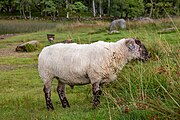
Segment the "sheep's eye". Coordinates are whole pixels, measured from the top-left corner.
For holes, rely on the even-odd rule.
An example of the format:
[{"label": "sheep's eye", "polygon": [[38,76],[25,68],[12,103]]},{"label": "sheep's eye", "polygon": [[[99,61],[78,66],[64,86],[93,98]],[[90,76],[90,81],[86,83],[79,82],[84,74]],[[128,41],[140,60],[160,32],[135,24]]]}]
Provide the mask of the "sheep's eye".
[{"label": "sheep's eye", "polygon": [[146,52],[144,51],[141,53],[146,54]]}]

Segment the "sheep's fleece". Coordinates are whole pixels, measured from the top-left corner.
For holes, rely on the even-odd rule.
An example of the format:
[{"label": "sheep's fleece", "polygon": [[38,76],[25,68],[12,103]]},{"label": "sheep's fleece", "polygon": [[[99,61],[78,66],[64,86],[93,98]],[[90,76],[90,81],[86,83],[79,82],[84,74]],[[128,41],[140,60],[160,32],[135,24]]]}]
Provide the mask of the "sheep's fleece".
[{"label": "sheep's fleece", "polygon": [[[50,91],[51,82],[53,78],[57,78],[59,82],[58,83],[65,86],[66,83],[71,86],[87,84],[91,83],[93,86],[93,94],[96,95],[95,92],[99,90],[99,86],[103,83],[112,82],[110,81],[116,80],[117,76],[116,75],[117,71],[121,70],[126,63],[132,59],[139,58],[143,59],[139,49],[141,45],[143,46],[140,41],[135,42],[136,39],[130,38],[126,38],[128,39],[123,39],[116,42],[112,42],[110,43],[101,41],[90,44],[75,44],[77,43],[65,44],[61,43],[52,45],[44,48],[39,56],[38,63],[38,69],[41,77],[44,82],[44,88],[45,96],[47,97]],[[63,99],[60,99],[63,105]],[[51,102],[46,104],[48,108],[48,104],[51,104]],[[96,98],[95,102],[99,101],[97,99]],[[46,98],[46,102],[49,100]],[[146,52],[146,57],[148,56]],[[68,101],[64,100],[68,103],[69,105]],[[64,95],[65,97],[65,92]],[[47,92],[47,96],[46,95]]]}]

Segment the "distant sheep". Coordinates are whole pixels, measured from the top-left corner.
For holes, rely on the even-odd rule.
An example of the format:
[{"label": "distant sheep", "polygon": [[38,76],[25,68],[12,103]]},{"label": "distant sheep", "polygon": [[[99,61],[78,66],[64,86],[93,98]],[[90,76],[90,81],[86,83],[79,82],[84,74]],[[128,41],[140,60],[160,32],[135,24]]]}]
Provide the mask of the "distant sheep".
[{"label": "distant sheep", "polygon": [[109,43],[101,41],[90,44],[75,44],[77,43],[63,44],[61,43],[52,45],[44,48],[40,54],[38,60],[38,67],[39,73],[41,77],[44,82],[44,90],[47,108],[54,110],[53,106],[51,102],[51,83],[53,78],[56,78],[58,80],[58,84],[57,91],[59,95],[60,100],[62,104],[62,107],[70,107],[69,103],[65,95],[65,84],[66,84],[72,87],[75,85],[79,85],[92,84],[92,90],[94,98],[93,99],[93,106],[95,107],[100,104],[100,100],[99,100],[101,93],[100,87],[103,83],[107,83],[113,81],[117,79],[116,73],[123,68],[124,65],[133,59],[140,59],[144,61],[149,60],[149,54],[143,44],[138,40],[131,38],[123,39],[113,43],[113,42]]}]

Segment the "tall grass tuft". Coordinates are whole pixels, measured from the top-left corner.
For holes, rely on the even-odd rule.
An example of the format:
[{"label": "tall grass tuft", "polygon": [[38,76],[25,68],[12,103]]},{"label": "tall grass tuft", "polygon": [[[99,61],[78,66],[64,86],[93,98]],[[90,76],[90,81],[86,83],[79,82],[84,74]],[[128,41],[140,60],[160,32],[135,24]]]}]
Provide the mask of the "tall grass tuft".
[{"label": "tall grass tuft", "polygon": [[[180,88],[180,83],[179,79],[180,75],[179,73],[180,63],[179,65],[180,57],[180,53],[177,53],[173,46],[165,42],[158,40],[155,42],[149,44],[148,49],[152,52],[152,57],[150,61],[144,64],[140,62],[135,61],[127,65],[121,72],[118,77],[118,81],[114,82],[111,86],[107,86],[104,90],[105,97],[112,101],[114,107],[122,113],[131,113],[134,111],[149,111],[151,114],[150,120],[154,117],[160,119],[176,119],[180,118],[180,97],[179,95],[180,91],[179,86]],[[145,114],[144,119],[146,119],[150,116],[146,115]]]}]

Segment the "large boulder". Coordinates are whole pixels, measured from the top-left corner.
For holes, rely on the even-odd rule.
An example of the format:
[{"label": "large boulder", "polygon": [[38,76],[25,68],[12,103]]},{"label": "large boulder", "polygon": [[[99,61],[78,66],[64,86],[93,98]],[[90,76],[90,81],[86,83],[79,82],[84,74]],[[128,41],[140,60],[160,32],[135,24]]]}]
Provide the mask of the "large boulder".
[{"label": "large boulder", "polygon": [[112,21],[110,25],[110,32],[113,31],[118,31],[120,29],[126,29],[126,21],[123,19],[119,19]]},{"label": "large boulder", "polygon": [[40,43],[38,41],[34,40],[32,41],[31,41],[21,44],[16,47],[16,52],[30,52],[35,51],[38,47]]}]

